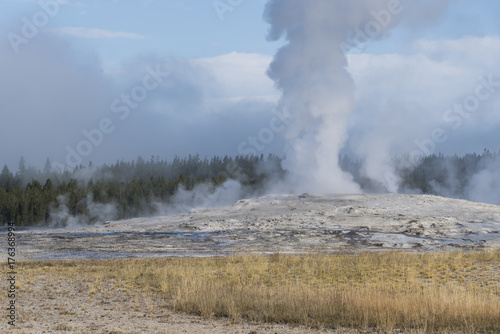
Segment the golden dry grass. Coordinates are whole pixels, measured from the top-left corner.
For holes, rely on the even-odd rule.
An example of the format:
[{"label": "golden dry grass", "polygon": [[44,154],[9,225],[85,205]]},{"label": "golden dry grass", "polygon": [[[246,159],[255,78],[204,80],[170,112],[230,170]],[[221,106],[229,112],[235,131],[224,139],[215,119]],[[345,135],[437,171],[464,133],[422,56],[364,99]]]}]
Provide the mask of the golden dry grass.
[{"label": "golden dry grass", "polygon": [[68,261],[34,262],[23,263],[19,270],[19,289],[35,281],[45,280],[55,288],[61,280],[70,280],[80,288],[75,293],[85,292],[91,297],[106,289],[115,289],[132,294],[137,301],[146,301],[146,309],[155,307],[151,300],[160,298],[165,306],[173,310],[209,317],[227,317],[235,321],[243,319],[259,322],[277,322],[318,327],[347,328],[363,330],[371,328],[386,332],[396,329],[407,331],[432,332],[500,332],[500,250],[487,252],[417,253],[394,252],[379,254],[368,253],[353,255],[253,256],[237,256],[228,258],[113,260],[72,262]]}]

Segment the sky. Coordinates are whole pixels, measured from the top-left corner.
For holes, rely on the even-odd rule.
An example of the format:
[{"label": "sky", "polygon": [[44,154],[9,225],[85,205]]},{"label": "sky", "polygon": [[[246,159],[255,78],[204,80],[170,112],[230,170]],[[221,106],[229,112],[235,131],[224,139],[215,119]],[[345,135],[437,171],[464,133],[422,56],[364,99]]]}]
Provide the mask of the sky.
[{"label": "sky", "polygon": [[[279,48],[288,43],[284,37],[269,41],[269,24],[263,18],[267,0],[142,0],[58,1],[0,0],[0,164],[7,164],[14,173],[22,155],[30,165],[42,167],[48,157],[55,166],[71,168],[78,164],[105,163],[155,156],[165,159],[198,153],[202,156],[250,154],[284,154],[288,146],[279,129],[288,122],[275,108],[282,94],[266,72]],[[500,149],[500,67],[500,22],[497,17],[500,10],[500,2],[492,0],[451,0],[410,15],[403,15],[400,23],[383,35],[363,39],[347,51],[347,68],[355,84],[355,107],[348,120],[348,134],[343,150],[357,155],[376,154],[407,154],[414,156],[433,153],[460,154]],[[363,27],[352,27],[353,33],[367,31]]]}]

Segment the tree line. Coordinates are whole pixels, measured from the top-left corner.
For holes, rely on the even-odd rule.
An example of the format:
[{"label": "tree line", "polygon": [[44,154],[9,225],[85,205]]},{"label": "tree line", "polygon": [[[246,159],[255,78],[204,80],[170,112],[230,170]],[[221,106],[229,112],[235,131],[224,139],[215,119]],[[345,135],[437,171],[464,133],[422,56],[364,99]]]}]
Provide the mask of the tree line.
[{"label": "tree line", "polygon": [[[408,155],[395,156],[392,162],[396,175],[400,179],[398,193],[415,193],[430,194],[470,200],[468,192],[475,175],[482,172],[491,173],[491,179],[500,181],[500,152],[491,152],[485,149],[482,154],[473,153],[460,156],[456,154],[452,155],[434,154],[422,157],[417,161],[412,161]],[[340,164],[343,170],[351,173],[357,183],[361,185],[362,189],[368,192],[381,192],[385,191],[379,184],[363,175],[363,162],[348,156],[340,156]],[[496,202],[500,205],[500,196]]]},{"label": "tree line", "polygon": [[[101,213],[112,207],[113,211],[110,219],[122,219],[140,216],[146,214],[155,214],[158,209],[155,203],[169,203],[180,189],[191,190],[201,184],[208,185],[209,191],[213,192],[228,179],[239,181],[247,196],[254,196],[264,193],[267,185],[272,182],[284,181],[287,173],[281,166],[282,158],[272,154],[268,156],[247,156],[202,158],[198,155],[190,155],[184,158],[176,157],[169,162],[156,157],[146,160],[140,157],[130,162],[118,161],[112,165],[95,166],[91,163],[87,166],[80,166],[72,170],[54,170],[48,159],[43,169],[27,167],[23,157],[20,161],[18,171],[14,174],[5,165],[0,174],[0,218],[3,225],[14,220],[18,226],[28,226],[53,224],[62,225],[71,217],[79,217],[85,223],[91,224],[102,218]],[[467,190],[474,175],[500,162],[500,152],[494,153],[486,150],[481,154],[473,154],[446,156],[441,154],[422,157],[418,163],[411,165],[407,163],[405,157],[394,157],[394,165],[400,179],[399,192],[403,193],[408,192],[441,195],[467,199]],[[343,154],[339,161],[343,170],[352,174],[356,182],[367,192],[385,192],[380,184],[364,176],[362,161]],[[500,172],[499,168],[491,170],[497,176],[500,180]]]},{"label": "tree line", "polygon": [[24,157],[20,160],[18,173],[14,174],[5,165],[0,175],[0,218],[3,224],[13,221],[19,226],[47,225],[54,221],[52,215],[64,206],[67,217],[83,217],[85,222],[92,223],[98,220],[93,206],[111,204],[115,209],[113,219],[122,219],[134,217],[144,214],[155,214],[154,202],[168,203],[181,186],[184,190],[192,190],[197,184],[207,184],[214,190],[228,179],[238,180],[247,193],[258,193],[263,189],[267,179],[272,177],[281,178],[284,174],[279,156],[270,155],[266,158],[259,156],[214,157],[210,160],[201,159],[199,155],[191,155],[185,158],[176,157],[171,161],[161,160],[156,156],[147,161],[140,157],[136,160],[131,162],[118,161],[114,164],[96,167],[91,164],[87,166],[80,166],[71,171],[52,170],[49,159],[42,171],[25,165]]}]

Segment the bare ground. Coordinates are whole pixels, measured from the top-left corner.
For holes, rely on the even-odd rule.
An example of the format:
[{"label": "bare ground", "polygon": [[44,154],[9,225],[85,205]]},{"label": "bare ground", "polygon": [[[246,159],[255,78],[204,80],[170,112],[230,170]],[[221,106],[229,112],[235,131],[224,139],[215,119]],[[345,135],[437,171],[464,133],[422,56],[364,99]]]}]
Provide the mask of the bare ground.
[{"label": "bare ground", "polygon": [[[17,261],[59,259],[78,260],[96,258],[197,257],[245,254],[358,252],[403,249],[409,251],[440,251],[500,248],[500,207],[486,204],[426,195],[389,195],[317,195],[313,196],[271,195],[255,199],[242,200],[230,207],[192,210],[189,214],[152,218],[141,218],[105,223],[101,225],[83,228],[21,231],[17,235]],[[218,319],[205,319],[194,316],[171,313],[165,301],[153,295],[145,294],[139,297],[126,291],[118,291],[103,285],[100,291],[86,293],[81,281],[51,282],[49,276],[46,281],[22,282],[19,288],[17,333],[57,333],[62,332],[85,333],[334,333],[334,331],[289,327],[285,325],[234,323]],[[0,323],[0,332],[10,328],[5,320]],[[1,248],[6,249],[6,236],[2,232]],[[6,252],[1,252],[0,261],[6,262]],[[6,296],[1,296],[2,306],[7,304]]]},{"label": "bare ground", "polygon": [[20,232],[18,236],[19,247],[18,254],[24,260],[57,259],[180,257],[218,256],[243,254],[302,253],[323,253],[377,251],[400,249],[419,251],[444,251],[462,249],[483,249],[500,247],[500,206],[427,195],[409,195],[387,194],[383,195],[320,195],[299,197],[295,195],[270,195],[255,199],[241,200],[229,207],[193,210],[188,214],[151,218],[139,218],[105,223],[97,226],[69,229],[29,230]]}]

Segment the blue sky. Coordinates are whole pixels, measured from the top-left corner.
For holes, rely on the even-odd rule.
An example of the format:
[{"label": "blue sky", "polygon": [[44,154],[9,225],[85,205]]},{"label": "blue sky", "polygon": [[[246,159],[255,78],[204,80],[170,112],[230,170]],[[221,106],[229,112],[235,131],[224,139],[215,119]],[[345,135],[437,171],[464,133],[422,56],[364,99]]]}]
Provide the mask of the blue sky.
[{"label": "blue sky", "polygon": [[[87,29],[99,29],[116,33],[122,32],[137,35],[138,38],[128,37],[105,38],[99,39],[79,38],[74,35],[74,41],[87,48],[94,48],[105,61],[121,61],[125,58],[131,58],[140,53],[154,53],[158,55],[192,58],[212,57],[233,52],[272,54],[276,51],[276,44],[267,42],[265,37],[268,27],[261,18],[266,1],[243,1],[238,5],[216,10],[215,2],[208,0],[120,0],[116,1],[106,0],[103,1],[71,1],[66,5],[62,5],[60,13],[50,22],[49,27],[57,29],[63,27],[77,27]],[[15,23],[17,18],[24,16],[28,17],[40,9],[36,1],[0,1],[3,7],[2,16],[10,18]],[[219,12],[222,16],[223,20],[220,19]]]},{"label": "blue sky", "polygon": [[[111,163],[119,159],[131,160],[140,155],[146,158],[158,155],[163,158],[198,153],[202,155],[233,155],[250,152],[282,154],[287,143],[277,134],[270,143],[249,149],[249,137],[258,137],[261,130],[268,127],[280,94],[265,73],[274,54],[286,41],[268,42],[266,37],[269,26],[262,18],[266,0],[220,1],[228,4],[222,20],[212,0],[131,0],[67,1],[28,43],[19,45],[17,54],[8,39],[9,33],[22,35],[23,17],[30,19],[42,10],[38,1],[0,0],[0,32],[4,37],[0,44],[0,95],[2,119],[0,163],[9,165],[15,172],[21,154],[31,164],[41,166],[47,157],[66,166],[69,152],[78,150],[78,144],[88,139],[82,132],[97,128],[104,118],[113,120],[114,128],[87,151],[81,145],[81,162]],[[444,10],[427,12],[415,18],[411,15],[381,40],[373,40],[364,51],[349,55],[349,69],[357,85],[357,106],[350,119],[349,139],[345,149],[354,153],[367,138],[378,138],[391,130],[396,140],[381,139],[389,153],[408,153],[426,150],[415,143],[425,142],[436,128],[445,128],[447,136],[446,142],[435,145],[434,151],[460,154],[484,149],[498,150],[500,123],[498,114],[500,90],[480,106],[480,112],[463,120],[457,130],[442,120],[447,110],[468,97],[478,84],[478,78],[492,75],[500,81],[500,71],[497,60],[500,56],[500,2],[492,0],[450,0]],[[122,121],[110,109],[112,102],[141,83],[149,67],[160,66],[171,75]],[[405,117],[396,122],[403,109]]]},{"label": "blue sky", "polygon": [[[105,0],[103,1],[70,1],[65,5],[61,5],[61,10],[55,18],[51,19],[48,27],[57,29],[63,27],[77,27],[85,29],[101,29],[109,32],[135,34],[138,38],[129,37],[103,38],[80,38],[73,36],[73,42],[79,44],[83,47],[95,49],[104,61],[121,61],[125,58],[131,58],[140,53],[154,53],[158,55],[192,58],[213,57],[233,52],[266,54],[272,56],[281,43],[270,43],[265,39],[269,27],[262,18],[266,0],[232,0],[238,5],[230,5],[231,1],[223,0],[219,1],[228,5],[217,10],[217,2],[211,0]],[[414,30],[401,28],[393,31],[392,37],[371,46],[368,52],[381,53],[400,51],[401,46],[417,37],[433,39],[454,39],[467,35],[482,36],[499,34],[500,22],[493,13],[500,13],[500,2],[492,0],[453,0],[449,10],[433,25],[423,30]],[[29,17],[41,9],[36,0],[0,0],[3,20],[12,23],[13,28],[22,16]]]}]

